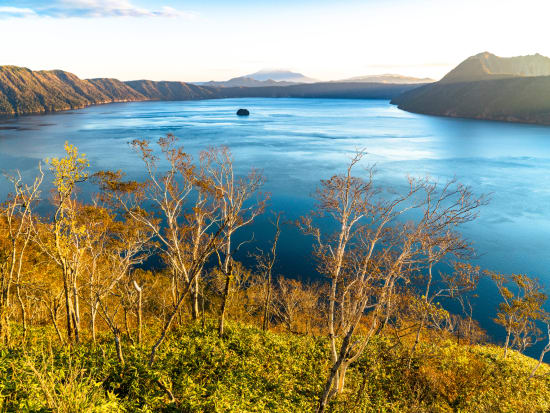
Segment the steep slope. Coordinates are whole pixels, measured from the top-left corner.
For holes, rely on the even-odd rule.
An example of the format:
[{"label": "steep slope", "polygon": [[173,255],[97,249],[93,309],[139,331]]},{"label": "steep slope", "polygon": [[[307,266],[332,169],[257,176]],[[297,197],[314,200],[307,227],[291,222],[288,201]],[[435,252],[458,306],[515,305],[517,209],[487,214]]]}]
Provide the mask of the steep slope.
[{"label": "steep slope", "polygon": [[95,101],[106,100],[107,96],[90,83],[81,80],[72,74],[60,71],[45,71],[33,72],[28,69],[11,66],[0,67],[0,113],[9,114],[17,114],[60,110],[83,107]]},{"label": "steep slope", "polygon": [[536,76],[550,76],[550,58],[538,54],[525,56],[511,57],[505,58],[497,56],[488,52],[484,52],[470,57],[461,63],[441,80],[443,82],[459,82],[502,78]]},{"label": "steep slope", "polygon": [[500,58],[488,53],[483,53],[467,59],[459,65],[440,81],[408,91],[394,98],[392,102],[402,109],[411,112],[435,115],[527,123],[550,124],[550,59],[539,55],[510,58]]},{"label": "steep slope", "polygon": [[100,79],[82,80],[73,74],[59,70],[47,71],[32,71],[28,69],[12,66],[2,66],[0,70],[0,114],[17,114],[36,113],[81,108],[92,104],[127,101],[143,100],[147,98],[125,84],[115,79]]},{"label": "steep slope", "polygon": [[192,100],[212,98],[217,97],[216,88],[208,88],[188,83],[173,81],[161,81],[139,80],[125,82],[130,88],[152,100]]},{"label": "steep slope", "polygon": [[123,82],[116,79],[104,78],[83,80],[71,73],[59,70],[47,71],[32,71],[26,68],[11,66],[0,66],[0,115],[15,115],[56,111],[81,108],[89,105],[106,103],[151,100],[178,100],[201,99],[216,97],[216,89],[202,87],[181,82],[162,82],[144,81]]},{"label": "steep slope", "polygon": [[120,102],[129,101],[143,100],[148,97],[135,90],[124,82],[122,82],[116,79],[104,78],[99,78],[97,79],[91,79],[86,81],[92,84],[106,96],[107,100],[100,102],[93,102],[96,103]]}]

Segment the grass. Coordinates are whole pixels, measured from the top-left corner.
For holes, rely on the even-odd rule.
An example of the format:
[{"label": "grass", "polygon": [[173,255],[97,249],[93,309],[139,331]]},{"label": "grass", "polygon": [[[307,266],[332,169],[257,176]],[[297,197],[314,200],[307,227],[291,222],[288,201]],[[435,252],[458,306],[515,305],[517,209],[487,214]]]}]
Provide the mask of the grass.
[{"label": "grass", "polygon": [[[278,333],[265,333],[255,327],[230,322],[225,339],[220,341],[213,326],[204,330],[198,325],[189,325],[172,332],[162,348],[152,369],[147,367],[149,344],[139,347],[124,343],[126,364],[122,367],[117,361],[113,345],[107,335],[96,344],[86,343],[71,349],[46,339],[49,335],[41,330],[33,330],[33,337],[25,348],[4,349],[0,354],[0,405],[2,411],[125,412],[313,412],[330,364],[327,339]],[[372,341],[364,355],[349,371],[346,382],[346,391],[332,402],[330,409],[337,412],[550,412],[550,367],[542,365],[535,379],[527,380],[535,361],[514,351],[504,360],[502,348],[489,345],[462,345],[450,340],[422,342],[409,367],[409,346],[396,343],[391,337],[379,336]]]}]

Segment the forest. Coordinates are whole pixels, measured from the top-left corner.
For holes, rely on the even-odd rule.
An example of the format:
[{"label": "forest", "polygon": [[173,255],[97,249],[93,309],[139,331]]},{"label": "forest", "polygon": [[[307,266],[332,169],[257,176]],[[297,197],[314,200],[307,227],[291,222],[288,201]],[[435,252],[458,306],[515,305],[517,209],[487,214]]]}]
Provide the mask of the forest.
[{"label": "forest", "polygon": [[[68,142],[63,157],[46,159],[31,180],[15,170],[4,173],[12,189],[0,206],[0,411],[120,412],[405,412],[550,411],[550,369],[543,359],[550,350],[550,317],[544,285],[527,274],[502,274],[475,265],[476,253],[471,242],[462,236],[461,227],[474,224],[480,210],[491,200],[459,182],[408,177],[400,190],[383,186],[360,150],[351,157],[340,173],[321,181],[314,192],[315,206],[309,214],[291,222],[279,211],[271,211],[262,170],[254,169],[239,175],[229,147],[206,148],[196,159],[186,152],[176,137],[169,135],[156,141],[134,140],[129,147],[139,155],[145,180],[129,180],[123,171],[93,171],[88,158]],[[286,278],[275,271],[281,234],[289,226],[297,227],[313,245],[316,280]],[[501,329],[503,341],[495,344],[475,320],[474,303],[481,300],[478,283],[489,279],[500,298],[494,323]],[[260,217],[270,222],[269,248],[260,247],[242,235]],[[536,359],[523,354],[535,346],[541,349]],[[96,188],[91,195],[82,193],[83,184]]]}]

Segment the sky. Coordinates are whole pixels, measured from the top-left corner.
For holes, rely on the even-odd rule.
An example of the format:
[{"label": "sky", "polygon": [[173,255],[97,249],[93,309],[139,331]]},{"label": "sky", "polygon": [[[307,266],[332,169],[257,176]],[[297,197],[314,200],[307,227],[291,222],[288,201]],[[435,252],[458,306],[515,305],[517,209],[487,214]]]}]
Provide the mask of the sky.
[{"label": "sky", "polygon": [[0,65],[24,66],[34,70],[59,69],[70,71],[82,78],[112,77],[124,80],[140,79],[194,81],[223,80],[265,69],[289,69],[320,80],[335,80],[364,75],[390,73],[438,79],[468,56],[487,51],[503,57],[539,53],[550,57],[549,26],[550,0],[313,0],[224,0],[0,0]]}]

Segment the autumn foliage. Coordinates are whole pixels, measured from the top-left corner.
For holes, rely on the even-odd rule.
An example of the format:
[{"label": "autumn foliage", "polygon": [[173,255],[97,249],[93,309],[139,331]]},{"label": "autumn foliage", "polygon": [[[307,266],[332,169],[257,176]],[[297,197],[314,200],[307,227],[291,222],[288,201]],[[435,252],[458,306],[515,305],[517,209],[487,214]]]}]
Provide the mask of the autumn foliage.
[{"label": "autumn foliage", "polygon": [[[121,170],[91,173],[88,158],[67,142],[64,157],[49,159],[34,180],[27,184],[17,172],[7,175],[13,189],[0,208],[0,401],[3,411],[342,411],[547,411],[550,407],[550,371],[543,358],[550,349],[550,320],[544,308],[547,298],[541,283],[525,275],[506,275],[482,270],[472,262],[476,250],[461,234],[461,226],[476,219],[478,210],[488,201],[454,180],[440,184],[428,178],[409,178],[402,192],[379,186],[373,169],[363,168],[363,152],[356,153],[343,173],[322,181],[315,195],[316,208],[297,222],[288,222],[283,214],[269,212],[269,195],[261,191],[265,179],[259,170],[238,174],[229,148],[209,148],[193,159],[172,135],[156,141],[135,140],[130,147],[141,157],[145,180],[129,181]],[[288,278],[275,272],[281,234],[288,225],[297,225],[314,245],[315,270],[322,276],[314,282]],[[503,346],[489,345],[472,311],[480,278],[492,279],[502,299],[495,321],[506,332]],[[252,238],[241,242],[247,228],[265,213],[269,215],[270,248],[259,249]],[[520,354],[540,341],[548,342],[537,361]],[[89,197],[79,192],[83,182],[96,188]],[[52,184],[51,194],[41,192],[45,179]],[[461,311],[451,314],[449,304]],[[236,259],[247,255],[246,263]]]}]

